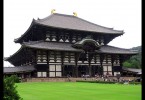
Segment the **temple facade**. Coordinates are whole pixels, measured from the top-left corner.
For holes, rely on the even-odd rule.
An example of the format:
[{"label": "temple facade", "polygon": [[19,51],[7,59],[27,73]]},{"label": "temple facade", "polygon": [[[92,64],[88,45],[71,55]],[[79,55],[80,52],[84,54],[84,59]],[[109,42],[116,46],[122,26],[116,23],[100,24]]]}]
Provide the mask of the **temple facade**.
[{"label": "temple facade", "polygon": [[115,38],[124,34],[124,32],[120,30],[114,30],[114,29],[98,25],[73,15],[68,15],[62,14],[54,13],[49,16],[45,18],[41,19],[33,20],[30,26],[24,34],[18,38],[13,41],[16,43],[20,43],[21,47],[18,51],[11,56],[4,59],[16,67],[11,68],[4,68],[4,74],[17,74],[23,77],[66,77],[68,74],[72,77],[80,77],[83,75],[88,75],[89,77],[93,77],[96,75],[105,75],[107,74],[112,76],[116,76],[116,74],[121,74],[122,68],[122,63],[133,55],[137,54],[137,52],[131,51],[129,49],[125,49],[107,45],[111,41]]}]

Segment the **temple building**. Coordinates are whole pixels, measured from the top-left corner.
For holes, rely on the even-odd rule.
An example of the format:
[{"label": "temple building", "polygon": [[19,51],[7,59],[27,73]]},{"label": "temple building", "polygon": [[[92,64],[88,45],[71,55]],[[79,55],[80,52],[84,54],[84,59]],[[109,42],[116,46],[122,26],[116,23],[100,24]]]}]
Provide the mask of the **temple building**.
[{"label": "temple building", "polygon": [[35,77],[33,78],[42,77],[66,77],[68,74],[72,77],[80,77],[83,75],[88,75],[93,78],[96,75],[104,75],[108,74],[114,76],[117,74],[121,74],[122,70],[122,65],[124,61],[128,59],[133,55],[137,54],[137,52],[131,51],[129,49],[125,49],[107,45],[111,41],[115,38],[124,34],[123,30],[114,30],[114,29],[98,25],[80,18],[76,15],[69,15],[53,13],[51,15],[45,18],[41,19],[38,18],[37,20],[33,19],[31,24],[24,34],[18,38],[13,41],[16,43],[20,43],[21,47],[18,51],[11,56],[4,59],[14,65],[16,67],[8,67],[4,68],[4,74],[10,75],[15,74],[21,75],[23,77]]}]

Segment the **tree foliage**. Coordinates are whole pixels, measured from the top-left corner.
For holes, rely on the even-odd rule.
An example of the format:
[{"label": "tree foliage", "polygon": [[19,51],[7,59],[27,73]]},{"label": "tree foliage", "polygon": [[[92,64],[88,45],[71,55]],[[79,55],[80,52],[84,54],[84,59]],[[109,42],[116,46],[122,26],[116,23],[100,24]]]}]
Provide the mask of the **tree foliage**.
[{"label": "tree foliage", "polygon": [[14,83],[14,78],[15,78],[17,77],[12,75],[11,77],[4,77],[3,83],[4,85],[3,84],[4,91],[4,95],[3,100],[22,100],[22,99],[19,95],[16,89],[15,82]]},{"label": "tree foliage", "polygon": [[135,50],[139,52],[138,54],[133,56],[128,60],[123,63],[124,68],[125,67],[132,68],[142,68],[142,55],[141,57],[142,53],[141,48],[143,47],[140,46],[136,47],[135,47],[130,50]]}]

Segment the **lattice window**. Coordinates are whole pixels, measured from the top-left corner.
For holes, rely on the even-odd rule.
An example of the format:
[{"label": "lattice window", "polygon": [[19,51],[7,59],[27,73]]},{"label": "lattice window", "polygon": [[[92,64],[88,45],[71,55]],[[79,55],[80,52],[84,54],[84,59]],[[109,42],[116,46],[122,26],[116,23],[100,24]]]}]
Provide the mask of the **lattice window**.
[{"label": "lattice window", "polygon": [[64,35],[63,34],[59,36],[59,42],[64,42]]},{"label": "lattice window", "polygon": [[61,62],[61,53],[60,52],[56,52],[56,62]]},{"label": "lattice window", "polygon": [[42,51],[38,50],[37,53],[37,63],[47,63],[47,56],[46,51]]},{"label": "lattice window", "polygon": [[47,72],[37,72],[37,77],[47,77]]},{"label": "lattice window", "polygon": [[55,62],[55,54],[52,50],[50,53],[49,62]]},{"label": "lattice window", "polygon": [[55,77],[55,72],[49,72],[49,77]]},{"label": "lattice window", "polygon": [[41,51],[37,51],[37,62],[42,62],[42,56],[40,55],[42,55]]},{"label": "lattice window", "polygon": [[76,41],[76,36],[73,36],[72,39],[72,43],[75,43]]},{"label": "lattice window", "polygon": [[49,71],[55,71],[55,65],[50,65],[49,67]]},{"label": "lattice window", "polygon": [[56,65],[56,71],[61,71],[61,65]]},{"label": "lattice window", "polygon": [[56,35],[54,35],[56,34],[52,35],[52,41],[56,41]]},{"label": "lattice window", "polygon": [[42,62],[45,62],[46,64],[47,60],[47,56],[46,51],[43,51],[42,54]]},{"label": "lattice window", "polygon": [[70,62],[75,62],[75,54],[74,53],[70,53]]},{"label": "lattice window", "polygon": [[56,77],[61,77],[62,75],[62,73],[60,72],[56,72]]},{"label": "lattice window", "polygon": [[66,34],[65,37],[65,42],[69,42],[69,34]]},{"label": "lattice window", "polygon": [[103,64],[106,64],[107,62],[107,57],[105,56],[103,60]]},{"label": "lattice window", "polygon": [[108,71],[112,71],[112,66],[108,66]]},{"label": "lattice window", "polygon": [[107,71],[107,66],[103,66],[103,71]]},{"label": "lattice window", "polygon": [[61,73],[62,70],[61,65],[49,65],[49,77],[61,77],[62,71]]},{"label": "lattice window", "polygon": [[96,55],[96,63],[100,63],[100,55]]},{"label": "lattice window", "polygon": [[108,54],[107,59],[108,64],[111,64],[111,55],[109,55]]},{"label": "lattice window", "polygon": [[119,57],[118,54],[115,58],[113,65],[114,64],[115,64],[119,65],[120,63]]},{"label": "lattice window", "polygon": [[69,53],[67,52],[65,53],[64,62],[69,62]]},{"label": "lattice window", "polygon": [[95,63],[95,57],[93,55],[91,62],[91,63]]},{"label": "lattice window", "polygon": [[105,76],[107,74],[112,75],[112,66],[103,66],[103,71]]},{"label": "lattice window", "polygon": [[50,41],[50,37],[49,30],[46,35],[46,41]]}]

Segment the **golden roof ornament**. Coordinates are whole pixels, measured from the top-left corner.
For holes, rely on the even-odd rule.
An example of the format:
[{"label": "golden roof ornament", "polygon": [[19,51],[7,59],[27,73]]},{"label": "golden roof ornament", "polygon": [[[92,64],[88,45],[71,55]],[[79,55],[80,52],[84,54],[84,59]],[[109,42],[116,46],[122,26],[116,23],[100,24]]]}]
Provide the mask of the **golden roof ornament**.
[{"label": "golden roof ornament", "polygon": [[51,10],[51,14],[55,13],[55,11],[57,10],[53,9]]},{"label": "golden roof ornament", "polygon": [[77,16],[77,13],[75,12],[73,12],[74,16]]}]

